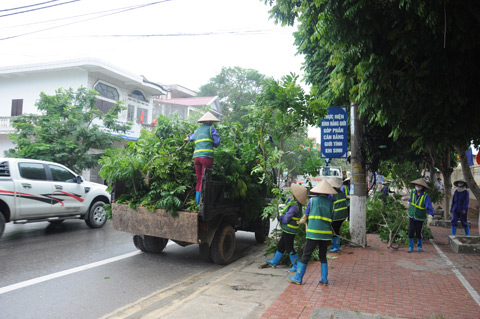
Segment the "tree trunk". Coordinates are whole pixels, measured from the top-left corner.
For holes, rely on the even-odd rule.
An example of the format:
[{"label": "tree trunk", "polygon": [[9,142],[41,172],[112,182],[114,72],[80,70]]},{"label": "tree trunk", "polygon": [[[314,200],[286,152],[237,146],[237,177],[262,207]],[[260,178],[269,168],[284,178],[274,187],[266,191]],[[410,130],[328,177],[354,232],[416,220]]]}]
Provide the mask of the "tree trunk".
[{"label": "tree trunk", "polygon": [[466,154],[464,148],[460,145],[455,145],[455,148],[460,158],[460,162],[462,167],[462,172],[465,180],[468,186],[473,194],[477,200],[478,201],[480,201],[480,189],[476,183],[472,174],[470,168]]},{"label": "tree trunk", "polygon": [[451,176],[453,171],[449,169],[442,173],[444,178],[444,188],[445,196],[444,215],[444,219],[447,220],[449,219],[450,211],[450,200],[451,196],[452,188]]}]

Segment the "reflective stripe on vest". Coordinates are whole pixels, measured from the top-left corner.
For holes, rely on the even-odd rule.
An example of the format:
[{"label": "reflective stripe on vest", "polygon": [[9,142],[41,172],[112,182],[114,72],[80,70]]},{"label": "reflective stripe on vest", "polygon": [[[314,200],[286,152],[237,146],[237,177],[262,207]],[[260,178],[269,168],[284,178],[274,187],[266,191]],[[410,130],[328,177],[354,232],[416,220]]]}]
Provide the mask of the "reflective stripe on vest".
[{"label": "reflective stripe on vest", "polygon": [[310,210],[308,219],[308,223],[306,231],[306,238],[314,240],[331,240],[333,236],[333,232],[331,228],[332,217],[333,207],[333,203],[327,197],[323,196],[315,196],[310,199]]},{"label": "reflective stripe on vest", "polygon": [[411,193],[411,205],[408,211],[408,216],[417,220],[423,221],[426,220],[427,216],[426,211],[426,198],[425,200],[426,195],[427,195],[425,191],[424,191],[423,195],[419,196],[415,202],[415,198],[416,192],[414,188]]},{"label": "reflective stripe on vest", "polygon": [[213,158],[213,140],[211,134],[211,126],[206,124],[202,124],[195,132],[194,137],[195,145],[195,149],[192,157],[206,157]]},{"label": "reflective stripe on vest", "polygon": [[348,216],[348,209],[346,197],[344,193],[340,192],[336,193],[338,194],[333,195],[333,197],[334,203],[333,201],[334,212],[333,219],[334,221],[339,220],[343,220],[347,218]]},{"label": "reflective stripe on vest", "polygon": [[285,216],[286,213],[290,206],[297,205],[298,209],[294,216],[291,219],[288,223],[282,223],[281,226],[283,231],[290,234],[296,234],[300,225],[296,222],[301,219],[300,218],[302,214],[302,210],[300,205],[299,205],[297,201],[293,200],[292,200],[287,203],[287,205],[283,211],[282,210],[281,216]]}]

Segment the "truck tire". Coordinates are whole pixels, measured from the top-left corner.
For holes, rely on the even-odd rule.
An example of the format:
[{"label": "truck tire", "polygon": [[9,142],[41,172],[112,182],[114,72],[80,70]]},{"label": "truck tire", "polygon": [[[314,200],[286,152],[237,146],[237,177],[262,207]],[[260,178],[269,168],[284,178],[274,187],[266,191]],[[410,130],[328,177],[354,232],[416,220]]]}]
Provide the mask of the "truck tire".
[{"label": "truck tire", "polygon": [[138,250],[140,250],[144,252],[148,252],[147,251],[144,246],[143,239],[142,237],[138,235],[134,235],[133,238],[133,242],[135,246]]},{"label": "truck tire", "polygon": [[143,238],[143,245],[146,251],[146,252],[153,253],[159,253],[163,251],[167,244],[168,240],[168,239],[145,235]]},{"label": "truck tire", "polygon": [[4,215],[0,212],[0,238],[1,238],[4,232],[5,228],[5,219]]},{"label": "truck tire", "polygon": [[211,249],[208,243],[201,243],[203,244],[199,244],[199,251],[202,258],[207,262],[211,263],[213,262],[211,254]]},{"label": "truck tire", "polygon": [[107,220],[106,210],[105,207],[105,203],[102,201],[95,201],[91,206],[89,210],[87,219],[85,221],[88,226],[92,228],[100,228],[104,226]]},{"label": "truck tire", "polygon": [[264,219],[260,219],[256,221],[255,230],[255,238],[257,243],[264,243],[270,231],[270,220],[271,219],[268,218]]},{"label": "truck tire", "polygon": [[215,264],[223,265],[228,263],[232,257],[234,252],[236,239],[235,236],[235,231],[232,226],[227,224],[222,224],[217,230],[210,249],[212,260]]}]

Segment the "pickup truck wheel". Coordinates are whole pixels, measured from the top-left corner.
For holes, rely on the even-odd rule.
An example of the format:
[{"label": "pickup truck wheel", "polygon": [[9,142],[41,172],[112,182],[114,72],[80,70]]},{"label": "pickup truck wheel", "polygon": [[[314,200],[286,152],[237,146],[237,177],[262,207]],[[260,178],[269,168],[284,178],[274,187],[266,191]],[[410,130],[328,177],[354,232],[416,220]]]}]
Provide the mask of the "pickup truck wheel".
[{"label": "pickup truck wheel", "polygon": [[143,238],[142,237],[138,235],[134,235],[133,238],[133,242],[136,248],[144,252],[148,252],[147,251],[144,246]]},{"label": "pickup truck wheel", "polygon": [[4,215],[0,212],[0,238],[1,238],[4,232],[5,228],[5,219]]},{"label": "pickup truck wheel", "polygon": [[143,245],[145,248],[146,252],[153,253],[159,253],[163,251],[167,244],[168,240],[168,239],[150,236],[145,235],[143,238]]},{"label": "pickup truck wheel", "polygon": [[257,220],[255,228],[255,238],[258,244],[259,243],[264,243],[266,239],[268,236],[270,229],[270,222],[269,218],[265,218],[267,219],[263,219]]},{"label": "pickup truck wheel", "polygon": [[232,257],[234,252],[236,238],[235,237],[235,231],[231,225],[224,224],[219,227],[216,233],[214,238],[210,249],[212,260],[215,264],[223,265],[228,263]]},{"label": "pickup truck wheel", "polygon": [[201,243],[203,244],[199,244],[199,251],[202,258],[207,262],[212,263],[213,261],[212,259],[210,247],[208,243]]},{"label": "pickup truck wheel", "polygon": [[89,214],[87,219],[85,220],[87,225],[92,228],[100,228],[104,226],[107,220],[106,210],[105,207],[105,203],[102,201],[97,201],[92,204],[88,214]]}]

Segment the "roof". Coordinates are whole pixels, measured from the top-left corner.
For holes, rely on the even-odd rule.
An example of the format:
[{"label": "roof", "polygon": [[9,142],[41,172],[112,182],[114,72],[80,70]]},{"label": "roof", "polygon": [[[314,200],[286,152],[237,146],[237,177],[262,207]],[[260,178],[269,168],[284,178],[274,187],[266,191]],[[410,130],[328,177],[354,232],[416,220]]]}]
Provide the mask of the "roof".
[{"label": "roof", "polygon": [[213,101],[214,101],[216,97],[193,97],[191,98],[187,98],[165,99],[155,99],[155,102],[168,104],[172,104],[190,106],[199,106],[208,105]]},{"label": "roof", "polygon": [[77,59],[31,64],[10,66],[4,66],[0,67],[0,77],[6,78],[17,77],[22,77],[28,73],[34,73],[52,71],[62,69],[82,69],[88,72],[93,73],[103,74],[122,81],[127,86],[138,87],[138,86],[145,90],[148,90],[150,94],[156,95],[161,94],[165,94],[166,92],[161,86],[145,80],[144,77],[135,74],[106,62],[99,59],[91,58],[79,58]]}]

